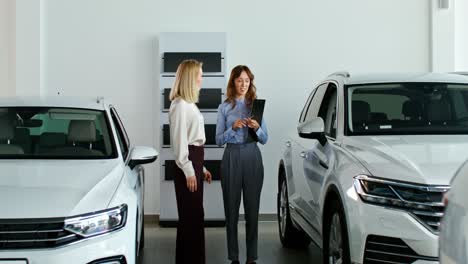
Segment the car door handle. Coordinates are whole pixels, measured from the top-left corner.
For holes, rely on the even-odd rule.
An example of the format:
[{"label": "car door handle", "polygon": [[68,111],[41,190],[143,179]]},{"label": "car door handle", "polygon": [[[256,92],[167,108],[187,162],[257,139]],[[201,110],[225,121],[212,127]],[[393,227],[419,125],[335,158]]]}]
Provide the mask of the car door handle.
[{"label": "car door handle", "polygon": [[324,161],[320,160],[319,161],[319,165],[326,169],[330,168],[328,166]]},{"label": "car door handle", "polygon": [[308,157],[307,153],[303,151],[303,152],[300,153],[300,157],[304,159],[308,158]]},{"label": "car door handle", "polygon": [[291,141],[286,141],[285,143],[286,147],[291,147]]}]

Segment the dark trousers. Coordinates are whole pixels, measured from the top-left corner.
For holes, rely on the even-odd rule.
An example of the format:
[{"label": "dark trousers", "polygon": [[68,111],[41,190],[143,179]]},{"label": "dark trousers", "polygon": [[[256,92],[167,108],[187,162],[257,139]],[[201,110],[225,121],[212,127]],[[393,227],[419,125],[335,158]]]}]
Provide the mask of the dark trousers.
[{"label": "dark trousers", "polygon": [[194,168],[197,180],[197,191],[191,193],[187,187],[186,178],[182,170],[178,168],[174,179],[178,213],[179,220],[177,228],[176,251],[176,264],[205,264],[205,246],[204,223],[203,192],[203,172],[204,150],[203,146],[189,146],[189,160],[191,160]]},{"label": "dark trousers", "polygon": [[246,236],[247,262],[255,261],[258,257],[257,253],[258,237],[258,218],[261,192],[263,184],[264,172],[261,154],[256,142],[243,144],[228,144],[223,155],[222,166],[221,180],[226,221],[228,256],[229,260],[239,260],[238,233],[238,225],[239,211],[241,196],[244,204],[245,217],[246,223]]}]

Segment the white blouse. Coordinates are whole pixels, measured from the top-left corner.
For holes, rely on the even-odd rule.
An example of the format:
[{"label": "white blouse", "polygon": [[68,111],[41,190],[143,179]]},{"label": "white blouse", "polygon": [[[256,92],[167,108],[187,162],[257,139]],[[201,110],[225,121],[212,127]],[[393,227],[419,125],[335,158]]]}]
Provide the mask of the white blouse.
[{"label": "white blouse", "polygon": [[185,177],[195,176],[195,172],[192,163],[189,159],[189,151],[188,146],[191,145],[200,146],[204,145],[206,140],[204,126],[204,119],[197,106],[193,103],[189,103],[180,98],[177,98],[172,101],[169,111],[169,119],[171,143],[175,156],[175,161],[177,165],[184,173]]}]

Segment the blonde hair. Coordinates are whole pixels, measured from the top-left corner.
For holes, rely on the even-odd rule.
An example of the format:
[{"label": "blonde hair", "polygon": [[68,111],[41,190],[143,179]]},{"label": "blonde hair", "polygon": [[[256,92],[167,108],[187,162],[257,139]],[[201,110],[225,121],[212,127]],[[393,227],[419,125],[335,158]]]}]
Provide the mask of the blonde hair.
[{"label": "blonde hair", "polygon": [[182,99],[189,103],[194,103],[198,102],[199,94],[200,87],[198,87],[196,82],[202,66],[202,63],[198,61],[190,59],[191,60],[185,60],[178,66],[176,74],[176,78],[172,87],[170,95],[170,100],[172,101],[180,97]]}]

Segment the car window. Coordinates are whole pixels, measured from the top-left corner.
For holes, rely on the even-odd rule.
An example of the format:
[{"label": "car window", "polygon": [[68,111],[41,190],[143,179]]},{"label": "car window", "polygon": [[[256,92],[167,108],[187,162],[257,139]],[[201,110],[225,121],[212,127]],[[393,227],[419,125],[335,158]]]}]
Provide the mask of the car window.
[{"label": "car window", "polygon": [[329,136],[334,138],[336,135],[336,116],[337,94],[337,89],[335,84],[330,83],[327,88],[320,106],[318,116],[324,120],[325,130],[325,134]]},{"label": "car window", "polygon": [[300,119],[299,117],[299,122],[303,122],[305,118],[307,111],[310,106],[310,102],[314,96],[317,90],[317,88],[314,88],[310,94],[301,112]]},{"label": "car window", "polygon": [[319,108],[321,104],[322,99],[326,91],[328,84],[329,83],[325,83],[317,87],[315,94],[307,107],[307,109],[304,120],[302,121],[309,121],[314,118],[318,116]]},{"label": "car window", "polygon": [[87,109],[65,108],[39,107],[5,107],[0,109],[0,158],[78,159],[97,159],[116,158],[116,154],[115,147],[109,133],[109,121],[104,111]]},{"label": "car window", "polygon": [[129,152],[130,146],[130,142],[128,136],[115,108],[111,107],[111,114],[117,133],[118,140],[122,153],[122,154],[124,161],[127,157]]},{"label": "car window", "polygon": [[347,126],[346,130],[349,135],[408,134],[468,134],[468,85],[464,84],[429,83],[393,83],[391,84],[377,84],[355,85],[347,87],[347,110]]}]

